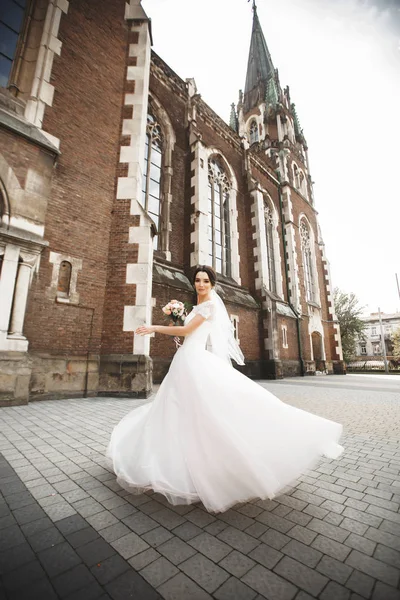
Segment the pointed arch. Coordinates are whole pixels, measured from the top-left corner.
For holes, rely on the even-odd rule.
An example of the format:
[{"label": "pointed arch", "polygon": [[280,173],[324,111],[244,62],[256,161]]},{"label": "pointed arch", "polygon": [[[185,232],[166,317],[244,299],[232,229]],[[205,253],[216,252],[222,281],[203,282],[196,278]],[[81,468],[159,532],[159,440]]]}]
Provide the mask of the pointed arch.
[{"label": "pointed arch", "polygon": [[299,232],[301,244],[301,249],[303,266],[304,282],[307,302],[311,303],[320,304],[320,299],[318,280],[318,276],[315,249],[315,237],[314,232],[308,219],[304,213],[302,213],[299,218]]},{"label": "pointed arch", "polygon": [[170,208],[172,201],[172,189],[171,185],[173,172],[172,161],[172,155],[176,140],[175,133],[170,119],[166,111],[158,99],[153,93],[149,97],[146,143],[142,190],[143,194],[143,205],[156,225],[158,234],[154,239],[155,250],[163,253],[163,257],[170,260],[171,256],[169,238],[172,227],[170,213]]}]

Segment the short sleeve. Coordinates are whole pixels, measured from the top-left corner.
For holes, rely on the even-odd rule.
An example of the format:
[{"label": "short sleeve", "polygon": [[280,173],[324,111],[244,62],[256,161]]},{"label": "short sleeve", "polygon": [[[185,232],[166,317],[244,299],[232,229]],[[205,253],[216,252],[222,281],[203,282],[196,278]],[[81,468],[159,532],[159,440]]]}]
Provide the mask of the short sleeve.
[{"label": "short sleeve", "polygon": [[208,301],[201,304],[197,305],[196,306],[196,314],[200,314],[203,318],[208,319],[212,316],[213,312],[213,305],[212,301]]}]

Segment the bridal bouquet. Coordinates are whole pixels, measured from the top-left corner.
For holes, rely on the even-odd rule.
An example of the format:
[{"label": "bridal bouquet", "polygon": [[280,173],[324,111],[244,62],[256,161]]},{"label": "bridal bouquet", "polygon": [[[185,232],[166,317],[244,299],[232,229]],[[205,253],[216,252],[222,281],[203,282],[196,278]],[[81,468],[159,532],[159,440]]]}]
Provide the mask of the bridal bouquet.
[{"label": "bridal bouquet", "polygon": [[186,315],[186,309],[184,303],[177,300],[172,300],[161,309],[166,316],[170,317],[174,324],[177,325],[179,321],[183,323],[184,319]]},{"label": "bridal bouquet", "polygon": [[[183,323],[187,313],[185,304],[177,300],[173,299],[162,308],[163,313],[170,318],[172,322],[171,325],[183,325]],[[175,337],[174,340],[177,349],[181,344],[179,337]]]}]

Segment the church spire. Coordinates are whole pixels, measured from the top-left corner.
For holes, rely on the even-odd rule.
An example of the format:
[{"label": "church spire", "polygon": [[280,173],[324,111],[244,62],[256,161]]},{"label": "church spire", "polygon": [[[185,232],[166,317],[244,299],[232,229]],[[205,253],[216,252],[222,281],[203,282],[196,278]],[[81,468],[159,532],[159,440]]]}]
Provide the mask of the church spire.
[{"label": "church spire", "polygon": [[257,8],[254,0],[253,1],[253,22],[251,39],[244,95],[244,112],[246,112],[255,106],[264,101],[267,89],[267,84],[269,79],[274,76],[274,68],[271,56],[268,49],[257,13]]}]

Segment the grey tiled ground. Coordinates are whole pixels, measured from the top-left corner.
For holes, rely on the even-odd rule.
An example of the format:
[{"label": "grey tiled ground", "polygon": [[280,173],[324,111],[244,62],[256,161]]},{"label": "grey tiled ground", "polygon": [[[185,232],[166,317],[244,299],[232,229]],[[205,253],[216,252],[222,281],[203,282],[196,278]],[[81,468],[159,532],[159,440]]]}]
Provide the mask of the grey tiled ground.
[{"label": "grey tiled ground", "polygon": [[[261,384],[286,402],[343,423],[345,452],[338,461],[322,460],[314,471],[308,472],[287,492],[273,501],[256,500],[218,515],[210,515],[201,506],[171,507],[162,496],[151,493],[135,497],[120,488],[104,463],[104,452],[112,427],[139,401],[116,399],[82,399],[33,403],[27,406],[0,409],[1,428],[0,450],[22,482],[0,480],[6,491],[7,506],[0,515],[1,540],[0,561],[7,576],[0,587],[0,598],[24,600],[30,598],[110,598],[114,600],[152,597],[153,589],[167,600],[193,599],[306,600],[310,598],[358,600],[362,598],[377,600],[399,599],[400,543],[400,378],[347,376],[288,380]],[[20,578],[38,581],[36,595],[28,587],[25,597],[11,589]],[[82,582],[80,590],[68,591],[71,580]],[[80,530],[68,531],[68,523],[85,523]],[[17,566],[10,572],[7,567],[13,557]]]}]

